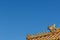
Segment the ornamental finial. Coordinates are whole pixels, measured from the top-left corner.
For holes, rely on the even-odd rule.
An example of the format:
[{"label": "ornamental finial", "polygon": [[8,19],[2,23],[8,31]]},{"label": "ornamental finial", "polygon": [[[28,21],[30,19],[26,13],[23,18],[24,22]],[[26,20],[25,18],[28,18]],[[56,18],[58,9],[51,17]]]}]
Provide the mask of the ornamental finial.
[{"label": "ornamental finial", "polygon": [[49,26],[49,30],[52,31],[56,29],[56,27],[54,23],[52,26]]}]

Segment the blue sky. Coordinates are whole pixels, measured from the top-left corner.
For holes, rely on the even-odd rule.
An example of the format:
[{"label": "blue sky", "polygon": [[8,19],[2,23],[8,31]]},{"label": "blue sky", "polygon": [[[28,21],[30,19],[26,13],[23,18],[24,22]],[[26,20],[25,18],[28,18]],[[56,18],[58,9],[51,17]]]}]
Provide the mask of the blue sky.
[{"label": "blue sky", "polygon": [[60,27],[60,0],[0,0],[0,40],[26,40],[26,38],[25,38],[27,34],[35,34],[36,33],[48,31],[48,29],[47,29],[49,25],[51,25],[55,23],[57,27]]}]

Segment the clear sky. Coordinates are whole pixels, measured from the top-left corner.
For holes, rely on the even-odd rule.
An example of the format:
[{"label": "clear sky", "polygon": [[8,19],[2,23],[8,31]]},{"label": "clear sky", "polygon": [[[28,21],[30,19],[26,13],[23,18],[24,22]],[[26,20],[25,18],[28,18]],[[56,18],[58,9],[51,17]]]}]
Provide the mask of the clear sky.
[{"label": "clear sky", "polygon": [[33,34],[41,32],[48,31],[47,27],[50,25],[54,24],[55,23],[58,28],[60,25],[60,0],[0,0],[0,40],[26,40],[26,38],[25,38],[27,34]]}]

